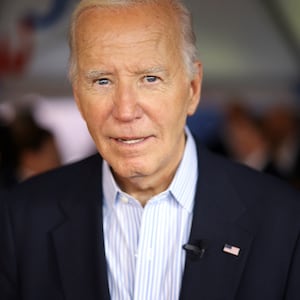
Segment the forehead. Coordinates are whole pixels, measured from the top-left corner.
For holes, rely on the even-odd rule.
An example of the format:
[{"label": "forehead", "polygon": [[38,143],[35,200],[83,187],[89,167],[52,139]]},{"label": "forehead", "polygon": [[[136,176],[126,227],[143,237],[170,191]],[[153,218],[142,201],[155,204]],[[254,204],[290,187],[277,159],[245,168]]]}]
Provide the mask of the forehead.
[{"label": "forehead", "polygon": [[78,24],[86,16],[92,17],[101,14],[100,21],[103,23],[112,19],[116,23],[118,19],[120,23],[127,17],[125,16],[130,16],[130,19],[136,21],[140,18],[145,22],[150,20],[154,21],[158,23],[175,22],[175,13],[176,9],[170,4],[164,2],[160,4],[158,3],[139,3],[131,4],[120,6],[92,6],[84,8],[81,12],[78,13],[77,18]]},{"label": "forehead", "polygon": [[175,42],[179,41],[178,26],[175,17],[170,7],[154,4],[140,4],[135,6],[112,8],[104,7],[94,7],[86,9],[79,15],[75,32],[77,48],[81,47],[88,48],[99,41],[102,43],[109,43],[112,39],[116,40],[120,43],[122,43],[122,38],[127,43],[140,41],[144,40],[143,36],[147,39],[154,39],[161,40],[167,38]]}]

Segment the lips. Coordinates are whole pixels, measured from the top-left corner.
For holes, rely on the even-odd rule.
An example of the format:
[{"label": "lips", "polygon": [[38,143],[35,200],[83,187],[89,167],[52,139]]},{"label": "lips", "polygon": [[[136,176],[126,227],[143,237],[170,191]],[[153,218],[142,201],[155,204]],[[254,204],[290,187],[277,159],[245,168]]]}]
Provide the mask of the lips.
[{"label": "lips", "polygon": [[122,143],[130,145],[139,143],[144,141],[147,138],[118,138],[117,141]]},{"label": "lips", "polygon": [[132,136],[134,135],[128,136],[130,135],[126,136],[125,135],[123,136],[111,136],[110,139],[116,142],[120,145],[124,145],[131,146],[142,144],[148,140],[154,137],[153,135],[146,135],[140,136],[142,135],[138,135]]}]

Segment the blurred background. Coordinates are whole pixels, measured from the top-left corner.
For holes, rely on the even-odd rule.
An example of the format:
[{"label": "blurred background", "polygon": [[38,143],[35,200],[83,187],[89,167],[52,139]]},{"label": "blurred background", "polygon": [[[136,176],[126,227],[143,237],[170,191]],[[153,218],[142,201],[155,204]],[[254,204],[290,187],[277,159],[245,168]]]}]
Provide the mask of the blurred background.
[{"label": "blurred background", "polygon": [[[300,144],[299,133],[300,99],[300,0],[185,0],[187,5],[193,13],[198,43],[199,55],[204,67],[204,79],[201,103],[197,112],[188,122],[193,132],[212,150],[257,169],[281,177],[295,185],[300,187]],[[68,58],[68,45],[67,41],[69,17],[78,0],[24,0],[20,1],[2,0],[0,6],[0,182],[6,186],[53,167],[75,161],[96,151],[73,101],[71,88],[67,78]]]}]

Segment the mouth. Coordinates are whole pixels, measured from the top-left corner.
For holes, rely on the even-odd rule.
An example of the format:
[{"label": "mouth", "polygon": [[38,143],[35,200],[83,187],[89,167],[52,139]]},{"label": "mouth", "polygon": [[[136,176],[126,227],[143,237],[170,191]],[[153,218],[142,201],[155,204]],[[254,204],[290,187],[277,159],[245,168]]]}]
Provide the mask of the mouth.
[{"label": "mouth", "polygon": [[146,140],[148,138],[117,138],[116,140],[121,143],[129,145],[137,144],[142,142]]},{"label": "mouth", "polygon": [[117,144],[125,146],[135,146],[143,144],[147,141],[151,139],[154,136],[124,136],[122,137],[111,137],[111,140],[115,141]]}]

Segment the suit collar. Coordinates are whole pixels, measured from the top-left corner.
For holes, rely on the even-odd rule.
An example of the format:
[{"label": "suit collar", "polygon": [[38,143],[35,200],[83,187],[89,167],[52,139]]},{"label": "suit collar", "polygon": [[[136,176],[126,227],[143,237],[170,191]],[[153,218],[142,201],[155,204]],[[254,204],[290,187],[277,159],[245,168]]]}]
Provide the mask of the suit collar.
[{"label": "suit collar", "polygon": [[109,299],[108,285],[106,273],[106,265],[104,251],[104,244],[101,219],[102,221],[101,160],[97,155],[88,161],[85,165],[81,166],[82,182],[74,182],[73,190],[65,198],[61,203],[61,210],[63,214],[63,222],[52,231],[52,235],[62,287],[67,300],[92,299]]},{"label": "suit collar", "polygon": [[[220,299],[224,300],[233,299],[246,262],[248,253],[254,234],[254,230],[251,226],[251,222],[247,222],[247,208],[243,203],[234,186],[223,169],[225,162],[214,157],[204,149],[200,147],[198,158],[199,175],[195,200],[194,214],[190,238],[190,242],[206,240],[207,248],[202,258],[195,261],[187,259],[182,282],[181,299]],[[104,243],[102,227],[102,221],[101,159],[97,156],[88,162],[81,172],[82,182],[74,185],[74,189],[61,203],[61,209],[63,220],[52,232],[53,241],[58,263],[58,268],[66,300],[93,299],[109,299],[109,292],[107,278],[107,271],[104,250]],[[225,244],[233,245],[241,249],[240,256],[235,256],[224,253],[222,250]],[[88,200],[89,205],[85,205]]]},{"label": "suit collar", "polygon": [[[204,149],[199,146],[198,160],[199,158],[199,175],[195,203],[193,220],[189,243],[205,243],[205,251],[202,258],[196,260],[192,260],[187,256],[185,268],[182,282],[181,299],[220,299],[224,300],[229,299],[233,299],[244,268],[249,249],[253,238],[251,226],[244,225],[242,220],[247,211],[246,207],[239,197],[235,188],[230,181],[229,176],[224,171],[226,163],[222,159],[216,158]],[[240,254],[237,256],[223,252],[224,245],[227,244],[240,248]]]}]

